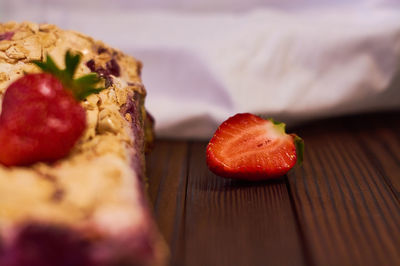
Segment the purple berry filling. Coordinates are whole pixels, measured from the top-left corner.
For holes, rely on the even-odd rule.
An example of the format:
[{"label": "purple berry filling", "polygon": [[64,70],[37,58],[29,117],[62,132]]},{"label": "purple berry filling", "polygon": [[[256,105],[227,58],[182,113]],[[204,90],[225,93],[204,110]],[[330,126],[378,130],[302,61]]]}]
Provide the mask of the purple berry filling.
[{"label": "purple berry filling", "polygon": [[93,72],[96,72],[95,63],[93,59],[90,60],[86,62],[86,66]]},{"label": "purple berry filling", "polygon": [[146,230],[133,232],[131,231],[114,238],[101,238],[91,239],[87,238],[78,231],[62,226],[41,224],[33,222],[26,225],[19,229],[16,235],[8,245],[2,245],[0,236],[0,266],[119,266],[148,265],[154,258],[154,252],[153,239],[150,231]]},{"label": "purple berry filling", "polygon": [[4,249],[1,234],[0,237],[0,259],[3,255]]},{"label": "purple berry filling", "polygon": [[108,50],[107,49],[103,47],[99,47],[97,53],[100,54],[104,53]]},{"label": "purple berry filling", "polygon": [[[142,97],[139,93],[135,92],[128,98],[127,103],[121,108],[121,112],[123,115],[128,114],[131,116],[132,120],[131,126],[133,134],[138,137],[135,140],[135,150],[140,151],[144,149],[144,134],[143,125],[144,121],[141,121],[141,111],[139,105]],[[144,174],[142,169],[144,169],[144,158],[141,158],[140,153],[136,153],[134,157],[131,162],[133,168],[138,175],[140,180],[144,182]]]},{"label": "purple berry filling", "polygon": [[116,60],[114,58],[112,59],[106,63],[106,68],[109,73],[117,77],[121,76],[120,75],[120,67]]},{"label": "purple berry filling", "polygon": [[113,83],[113,81],[111,75],[118,76],[116,77],[120,76],[120,67],[116,60],[113,58],[106,63],[106,68],[100,67],[96,68],[95,61],[92,59],[86,62],[86,66],[93,72],[95,72],[101,77],[105,78],[105,84],[106,88],[110,87]]},{"label": "purple berry filling", "polygon": [[17,236],[11,247],[7,248],[0,259],[0,265],[7,266],[52,266],[56,265],[61,266],[88,266],[93,265],[90,260],[89,253],[89,243],[78,235],[78,233],[63,227],[45,225],[32,223],[23,227]]},{"label": "purple berry filling", "polygon": [[11,40],[14,35],[14,32],[6,32],[2,34],[0,34],[0,41],[5,40]]}]

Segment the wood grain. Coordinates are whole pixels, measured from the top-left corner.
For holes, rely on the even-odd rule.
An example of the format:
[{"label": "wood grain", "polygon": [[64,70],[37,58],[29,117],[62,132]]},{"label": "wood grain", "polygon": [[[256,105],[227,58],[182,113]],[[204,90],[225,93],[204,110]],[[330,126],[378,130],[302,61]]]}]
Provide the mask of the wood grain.
[{"label": "wood grain", "polygon": [[254,265],[304,265],[306,261],[296,226],[295,218],[293,214],[288,193],[284,179],[271,182],[248,183],[224,179],[216,176],[209,171],[205,162],[205,153],[206,143],[192,143],[190,147],[189,172],[187,184],[187,192],[185,206],[185,210],[181,248],[179,255],[181,259],[181,265]]},{"label": "wood grain", "polygon": [[250,183],[219,178],[209,171],[205,162],[205,142],[158,140],[154,152],[148,157],[149,197],[154,205],[155,213],[160,229],[171,248],[171,265],[197,266],[266,265],[400,265],[400,112],[377,114],[325,120],[302,126],[293,130],[304,138],[306,144],[305,163],[300,167],[296,166],[287,176],[274,181]]},{"label": "wood grain", "polygon": [[399,201],[400,201],[400,112],[396,113],[391,113],[387,115],[371,115],[358,118],[356,124],[350,120],[346,120],[346,126],[351,130],[354,141],[358,142],[361,147],[368,158],[373,167],[377,169],[385,180],[387,184]]},{"label": "wood grain", "polygon": [[394,191],[388,186],[387,181],[380,170],[374,165],[354,130],[350,130],[348,125],[356,122],[356,120],[336,121],[330,121],[326,124],[320,123],[303,129],[301,133],[305,140],[306,144],[305,162],[302,168],[298,168],[289,174],[290,191],[294,201],[302,230],[305,236],[306,244],[312,253],[312,259],[316,265],[400,265],[400,206]]},{"label": "wood grain", "polygon": [[179,141],[157,141],[155,148],[147,158],[147,174],[149,178],[149,196],[152,203],[153,203],[155,216],[161,232],[169,246],[171,251],[171,263],[174,265],[179,264],[179,257],[176,256],[177,253],[176,248],[181,232],[182,225],[181,224],[185,201],[186,192],[188,147],[187,142]]}]

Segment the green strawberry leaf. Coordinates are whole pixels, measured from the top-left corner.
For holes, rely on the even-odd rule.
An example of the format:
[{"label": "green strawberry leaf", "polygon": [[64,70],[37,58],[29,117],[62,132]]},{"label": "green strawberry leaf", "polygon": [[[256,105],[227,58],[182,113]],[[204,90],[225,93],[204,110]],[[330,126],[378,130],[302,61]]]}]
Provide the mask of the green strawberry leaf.
[{"label": "green strawberry leaf", "polygon": [[74,80],[73,86],[76,90],[77,98],[81,100],[85,99],[88,96],[92,94],[96,94],[105,88],[95,88],[92,84],[96,84],[102,80],[96,73],[91,73],[87,75],[86,75]]},{"label": "green strawberry leaf", "polygon": [[268,120],[272,122],[275,126],[275,127],[280,133],[285,134],[286,134],[286,124],[282,122],[279,122],[275,120],[272,118],[268,118]]},{"label": "green strawberry leaf", "polygon": [[74,76],[81,59],[81,54],[74,54],[69,51],[67,51],[65,55],[65,69],[61,70],[54,61],[51,56],[47,55],[46,57],[46,61],[32,61],[32,63],[36,65],[44,71],[53,75],[59,79],[63,84],[65,88],[71,91],[77,100],[81,101],[88,97],[88,96],[92,94],[96,94],[106,88],[102,87],[98,87],[97,84],[103,80],[97,73],[91,73],[78,78],[74,80]]},{"label": "green strawberry leaf", "polygon": [[80,55],[78,54],[75,55],[71,54],[69,50],[66,53],[65,58],[65,62],[66,66],[65,73],[66,73],[68,78],[73,79],[73,77],[78,66],[80,61]]},{"label": "green strawberry leaf", "polygon": [[74,83],[79,86],[81,86],[85,85],[89,86],[93,84],[95,84],[101,81],[101,78],[95,73],[91,73],[74,80]]},{"label": "green strawberry leaf", "polygon": [[297,161],[297,165],[301,165],[303,163],[304,153],[304,147],[305,147],[303,139],[298,136],[294,134],[293,133],[294,138],[294,142],[296,149]]}]

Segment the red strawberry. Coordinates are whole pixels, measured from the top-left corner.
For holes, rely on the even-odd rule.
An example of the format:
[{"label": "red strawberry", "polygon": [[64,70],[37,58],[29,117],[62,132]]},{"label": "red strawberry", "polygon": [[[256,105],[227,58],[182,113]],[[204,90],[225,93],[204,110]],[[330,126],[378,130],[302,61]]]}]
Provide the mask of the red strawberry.
[{"label": "red strawberry", "polygon": [[221,124],[210,141],[207,147],[207,163],[210,170],[216,174],[223,177],[252,180],[260,180],[279,177],[285,174],[295,165],[297,160],[301,161],[304,147],[303,141],[297,135],[289,135],[285,133],[285,124],[276,122],[271,119],[265,120],[252,114],[246,113],[241,114],[237,114]]},{"label": "red strawberry", "polygon": [[86,114],[79,102],[91,93],[100,92],[92,86],[100,81],[96,74],[90,74],[74,80],[73,76],[80,59],[80,55],[71,55],[68,51],[65,58],[66,62],[66,70],[58,69],[51,57],[47,57],[47,62],[33,62],[48,73],[28,74],[13,82],[7,89],[4,95],[0,117],[0,162],[6,166],[25,165],[40,161],[51,162],[66,156],[85,130],[86,124]]}]

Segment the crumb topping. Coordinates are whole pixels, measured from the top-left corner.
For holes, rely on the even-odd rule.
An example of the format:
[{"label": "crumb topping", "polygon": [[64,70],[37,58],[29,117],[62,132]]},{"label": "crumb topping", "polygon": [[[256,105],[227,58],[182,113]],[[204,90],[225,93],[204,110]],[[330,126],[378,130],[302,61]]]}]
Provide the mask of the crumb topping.
[{"label": "crumb topping", "polygon": [[140,78],[141,63],[133,58],[100,42],[78,32],[62,30],[51,24],[19,23],[11,22],[0,24],[0,60],[0,109],[2,96],[9,84],[26,73],[40,72],[38,68],[29,62],[33,60],[41,60],[49,53],[58,65],[63,68],[65,51],[70,50],[83,56],[77,71],[77,77],[94,71],[103,70],[109,84],[100,94],[89,96],[82,104],[87,111],[87,128],[84,135],[68,157],[61,160],[52,165],[38,163],[29,167],[15,167],[7,168],[0,165],[0,230],[25,219],[52,221],[62,223],[75,224],[78,220],[82,226],[90,222],[103,226],[104,222],[104,211],[124,213],[124,223],[129,220],[133,223],[141,219],[140,212],[136,212],[132,205],[140,205],[141,197],[137,194],[139,183],[138,178],[132,178],[135,174],[130,166],[130,160],[135,152],[134,141],[130,125],[132,119],[129,114],[121,115],[121,110],[133,93],[137,92],[144,96],[145,91]]}]

